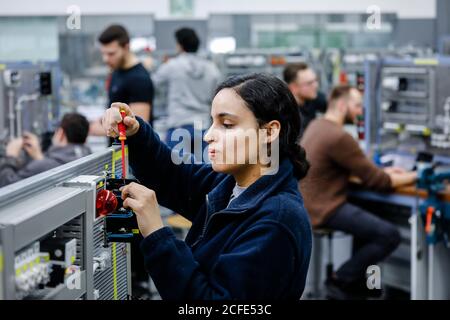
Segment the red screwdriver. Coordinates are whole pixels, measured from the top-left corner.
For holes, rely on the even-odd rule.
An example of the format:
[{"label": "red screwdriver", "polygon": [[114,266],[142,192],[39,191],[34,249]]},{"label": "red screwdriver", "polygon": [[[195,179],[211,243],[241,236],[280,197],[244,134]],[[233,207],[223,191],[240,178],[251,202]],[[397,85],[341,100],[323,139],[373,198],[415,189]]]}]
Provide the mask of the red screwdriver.
[{"label": "red screwdriver", "polygon": [[121,107],[119,110],[122,118],[122,122],[118,123],[119,134],[119,138],[117,138],[121,141],[122,163],[122,178],[125,179],[126,177],[125,157],[125,149],[126,131],[126,127],[123,121],[126,115],[125,109]]}]

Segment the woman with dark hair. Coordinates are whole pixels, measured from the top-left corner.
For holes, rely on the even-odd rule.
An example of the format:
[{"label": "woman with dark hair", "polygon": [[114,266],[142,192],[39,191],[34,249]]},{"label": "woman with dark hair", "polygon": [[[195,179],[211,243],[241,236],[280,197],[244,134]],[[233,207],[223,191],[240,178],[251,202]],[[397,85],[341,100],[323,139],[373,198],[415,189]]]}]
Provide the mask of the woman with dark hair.
[{"label": "woman with dark hair", "polygon": [[[212,124],[204,137],[207,144],[211,164],[175,164],[172,153],[147,123],[134,116],[126,105],[114,102],[103,118],[103,125],[109,136],[117,137],[117,124],[122,122],[118,107],[125,107],[127,114],[123,121],[127,128],[131,169],[142,185],[133,183],[121,189],[124,205],[133,209],[136,214],[140,230],[145,239],[140,243],[147,269],[163,299],[187,300],[220,299],[300,299],[304,288],[311,250],[311,228],[296,181],[305,176],[309,166],[305,158],[305,152],[298,144],[301,125],[295,100],[286,85],[274,76],[258,74],[228,78],[217,90],[211,108]],[[160,216],[158,202],[189,219],[193,224],[184,242],[176,238],[170,228],[164,227]]]}]

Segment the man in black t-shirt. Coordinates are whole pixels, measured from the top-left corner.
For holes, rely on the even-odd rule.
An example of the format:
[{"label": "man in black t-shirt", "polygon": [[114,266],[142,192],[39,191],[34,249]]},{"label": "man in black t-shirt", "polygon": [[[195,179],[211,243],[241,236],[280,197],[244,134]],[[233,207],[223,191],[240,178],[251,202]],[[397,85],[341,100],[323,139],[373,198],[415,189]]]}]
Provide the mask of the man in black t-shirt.
[{"label": "man in black t-shirt", "polygon": [[[152,81],[148,72],[131,51],[129,47],[129,35],[125,28],[119,25],[111,25],[102,32],[98,39],[101,45],[101,51],[103,60],[110,68],[112,72],[106,82],[106,86],[109,100],[108,107],[114,102],[122,102],[128,104],[135,114],[147,121],[151,123],[152,117],[152,103],[154,95],[154,89]],[[101,126],[100,120],[91,123],[90,134],[95,135],[105,135],[104,131]]]},{"label": "man in black t-shirt", "polygon": [[299,111],[301,115],[303,120],[303,124],[302,131],[304,132],[309,123],[317,117],[317,113],[319,112],[324,114],[327,109],[327,100],[326,95],[319,91],[315,99],[311,100],[305,100],[303,104],[299,104]]},{"label": "man in black t-shirt", "polygon": [[152,82],[148,72],[141,63],[139,63],[126,70],[121,69],[115,70],[111,75],[108,91],[109,99],[109,105],[114,102],[123,102],[127,104],[132,108],[137,109],[141,108],[140,112],[141,116],[148,121],[152,121],[151,114],[151,105],[154,94],[154,90]]},{"label": "man in black t-shirt", "polygon": [[299,112],[302,118],[302,131],[304,132],[309,123],[316,118],[318,112],[325,113],[327,108],[327,100],[325,94],[324,94],[318,90],[318,81],[317,76],[313,69],[304,63],[290,63],[285,68],[283,72],[284,81],[288,84],[289,88],[297,102],[299,108]]}]

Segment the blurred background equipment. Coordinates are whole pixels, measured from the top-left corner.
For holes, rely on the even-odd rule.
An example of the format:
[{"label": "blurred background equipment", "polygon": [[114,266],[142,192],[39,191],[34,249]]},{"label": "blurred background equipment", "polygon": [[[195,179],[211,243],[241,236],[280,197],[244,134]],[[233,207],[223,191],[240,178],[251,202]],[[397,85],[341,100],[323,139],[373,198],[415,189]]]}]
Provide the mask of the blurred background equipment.
[{"label": "blurred background equipment", "polygon": [[0,145],[4,148],[6,142],[13,138],[20,137],[26,131],[34,133],[43,139],[44,144],[49,145],[48,139],[53,133],[57,125],[59,118],[60,107],[59,102],[59,90],[61,86],[61,71],[57,63],[41,63],[37,64],[29,63],[0,63]]},{"label": "blurred background equipment", "polygon": [[365,135],[361,145],[379,166],[395,166],[410,170],[418,170],[419,180],[416,187],[404,188],[387,195],[380,193],[366,191],[355,188],[351,195],[351,202],[395,224],[401,232],[402,241],[397,250],[382,263],[385,271],[384,282],[389,287],[407,292],[412,299],[448,299],[450,295],[447,275],[438,271],[450,267],[450,254],[448,242],[443,241],[447,236],[445,229],[447,225],[448,189],[446,168],[450,162],[450,144],[448,144],[448,106],[450,63],[449,57],[432,55],[397,55],[383,54],[363,61]]}]

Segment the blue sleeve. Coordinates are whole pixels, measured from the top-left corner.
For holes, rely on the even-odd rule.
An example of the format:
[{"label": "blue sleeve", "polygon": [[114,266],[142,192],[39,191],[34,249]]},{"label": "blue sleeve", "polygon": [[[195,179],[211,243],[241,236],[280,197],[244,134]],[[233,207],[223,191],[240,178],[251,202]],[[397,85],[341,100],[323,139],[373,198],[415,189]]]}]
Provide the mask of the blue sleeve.
[{"label": "blue sleeve", "polygon": [[178,160],[176,151],[172,153],[170,148],[160,140],[159,136],[155,133],[150,125],[137,116],[140,126],[139,131],[134,135],[128,138],[129,154],[129,161],[134,175],[143,185],[155,191],[159,203],[164,206],[182,215],[192,221],[199,210],[200,206],[205,202],[205,196],[223,175],[213,171],[211,165],[201,164],[195,164],[191,157],[187,163],[175,164],[173,160]]},{"label": "blue sleeve", "polygon": [[146,267],[162,298],[169,300],[225,300],[266,299],[283,298],[285,293],[290,291],[294,276],[299,270],[299,266],[296,246],[285,227],[276,222],[261,222],[241,234],[230,247],[227,253],[221,254],[218,258],[210,273],[206,274],[194,257],[191,250],[183,241],[176,239],[172,231],[167,227],[158,230],[151,234],[142,241],[141,246]]}]

